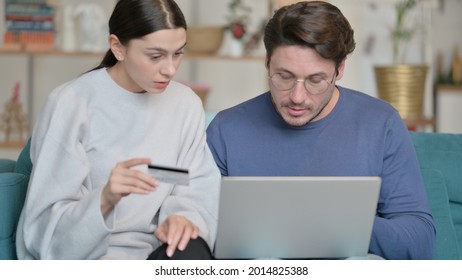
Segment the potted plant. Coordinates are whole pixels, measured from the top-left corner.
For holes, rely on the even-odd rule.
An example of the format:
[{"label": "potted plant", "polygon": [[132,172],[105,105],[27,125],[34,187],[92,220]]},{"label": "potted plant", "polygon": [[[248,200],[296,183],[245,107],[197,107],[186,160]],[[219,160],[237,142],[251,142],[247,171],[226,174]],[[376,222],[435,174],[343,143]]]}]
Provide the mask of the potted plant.
[{"label": "potted plant", "polygon": [[227,28],[229,32],[231,39],[229,45],[229,54],[232,56],[242,56],[244,49],[244,40],[246,35],[248,31],[248,26],[252,9],[245,4],[243,0],[230,0],[228,3],[228,10],[229,12],[227,16],[228,23]]},{"label": "potted plant", "polygon": [[409,42],[413,37],[416,31],[417,31],[415,25],[411,26],[408,20],[408,16],[411,11],[415,8],[419,1],[420,0],[403,0],[405,1],[400,1],[395,4],[395,8],[396,16],[395,26],[391,30],[391,36],[393,55],[393,62],[396,64],[404,64],[406,60],[406,56],[407,48]]},{"label": "potted plant", "polygon": [[409,121],[420,120],[423,116],[423,105],[426,79],[428,70],[428,66],[419,64],[410,64],[406,63],[408,44],[413,38],[420,27],[420,25],[410,21],[412,12],[420,5],[423,0],[400,0],[395,3],[394,9],[395,11],[395,23],[393,27],[390,31],[390,35],[393,57],[393,64],[388,66],[375,66],[375,70],[377,86],[379,98],[387,101],[399,111],[402,118]]}]

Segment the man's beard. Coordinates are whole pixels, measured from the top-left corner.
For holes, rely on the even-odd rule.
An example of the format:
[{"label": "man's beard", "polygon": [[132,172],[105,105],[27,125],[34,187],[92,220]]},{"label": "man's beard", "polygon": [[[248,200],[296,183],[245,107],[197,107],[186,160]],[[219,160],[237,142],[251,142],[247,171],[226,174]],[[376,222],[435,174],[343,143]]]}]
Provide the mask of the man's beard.
[{"label": "man's beard", "polygon": [[[272,103],[276,111],[281,117],[284,121],[286,123],[291,126],[297,127],[301,127],[304,126],[309,123],[314,119],[318,117],[324,110],[329,103],[330,99],[324,104],[318,112],[307,120],[300,123],[294,122],[290,122],[290,120],[286,119],[286,118],[290,118],[292,120],[296,121],[300,118],[293,118],[289,115],[284,116],[276,105],[273,99],[271,97]],[[290,102],[286,103],[288,104],[281,104],[281,108],[289,107],[294,104]],[[308,109],[310,108],[305,106],[304,108]],[[297,106],[293,106],[291,107],[295,107]]]}]

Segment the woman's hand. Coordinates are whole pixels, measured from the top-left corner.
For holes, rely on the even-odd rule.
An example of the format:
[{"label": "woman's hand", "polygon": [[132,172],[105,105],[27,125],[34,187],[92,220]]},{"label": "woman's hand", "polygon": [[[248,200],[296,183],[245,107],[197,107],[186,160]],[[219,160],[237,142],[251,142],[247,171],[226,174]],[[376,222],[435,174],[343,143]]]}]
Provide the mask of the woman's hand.
[{"label": "woman's hand", "polygon": [[161,224],[155,232],[155,236],[163,243],[167,243],[167,250],[166,252],[167,256],[172,257],[176,249],[183,251],[186,247],[190,239],[196,239],[199,235],[199,229],[187,219],[185,217],[177,215],[171,215],[168,219]]},{"label": "woman's hand", "polygon": [[135,166],[149,164],[152,160],[145,158],[136,158],[126,161],[120,162],[113,168],[107,183],[102,191],[101,204],[101,210],[104,217],[123,197],[133,193],[138,194],[147,194],[154,191],[160,183],[148,174],[138,170],[130,169]]}]

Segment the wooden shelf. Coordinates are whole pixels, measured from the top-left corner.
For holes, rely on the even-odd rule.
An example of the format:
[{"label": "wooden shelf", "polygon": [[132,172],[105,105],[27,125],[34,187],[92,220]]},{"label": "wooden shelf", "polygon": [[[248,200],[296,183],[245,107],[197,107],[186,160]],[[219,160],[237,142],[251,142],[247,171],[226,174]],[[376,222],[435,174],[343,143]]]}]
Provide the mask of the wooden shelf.
[{"label": "wooden shelf", "polygon": [[4,49],[0,48],[0,54],[27,55],[32,55],[37,56],[41,55],[48,56],[46,55],[54,56],[52,55],[67,56],[99,56],[103,57],[104,53],[84,52],[67,52],[56,50],[24,50]]},{"label": "wooden shelf", "polygon": [[1,142],[0,144],[0,148],[22,148],[24,147],[26,143],[23,141],[10,141],[6,142]]},{"label": "wooden shelf", "polygon": [[448,84],[440,84],[436,86],[437,90],[437,94],[438,93],[442,91],[454,93],[458,93],[462,92],[462,85]]},{"label": "wooden shelf", "polygon": [[[82,52],[78,51],[68,52],[57,50],[26,50],[4,49],[0,48],[0,54],[13,54],[22,55],[45,56],[96,56],[103,57],[105,53],[97,52]],[[261,61],[266,58],[263,56],[246,56],[238,57],[222,55],[214,54],[206,54],[186,53],[184,58],[188,60],[228,60],[251,61]]]},{"label": "wooden shelf", "polygon": [[419,130],[422,128],[430,127],[433,131],[434,129],[436,124],[436,120],[433,118],[429,118],[421,117],[423,118],[415,119],[403,119],[404,122],[408,128],[408,129],[413,130]]},{"label": "wooden shelf", "polygon": [[214,54],[200,54],[188,53],[185,55],[185,59],[190,60],[228,60],[249,61],[262,61],[266,58],[263,56],[243,56],[239,57],[229,56]]}]

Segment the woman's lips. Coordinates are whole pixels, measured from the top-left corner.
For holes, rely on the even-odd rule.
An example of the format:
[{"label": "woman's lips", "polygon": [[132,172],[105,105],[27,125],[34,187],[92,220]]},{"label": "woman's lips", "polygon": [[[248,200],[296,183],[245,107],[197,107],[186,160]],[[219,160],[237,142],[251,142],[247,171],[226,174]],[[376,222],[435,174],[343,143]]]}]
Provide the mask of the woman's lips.
[{"label": "woman's lips", "polygon": [[163,82],[154,82],[154,86],[157,88],[166,88],[169,84],[170,81],[165,81]]}]

